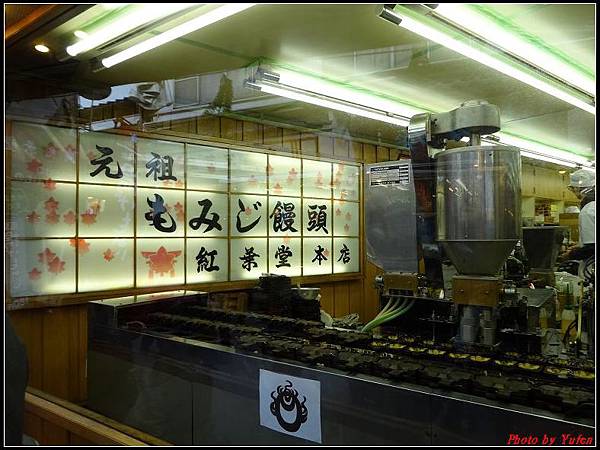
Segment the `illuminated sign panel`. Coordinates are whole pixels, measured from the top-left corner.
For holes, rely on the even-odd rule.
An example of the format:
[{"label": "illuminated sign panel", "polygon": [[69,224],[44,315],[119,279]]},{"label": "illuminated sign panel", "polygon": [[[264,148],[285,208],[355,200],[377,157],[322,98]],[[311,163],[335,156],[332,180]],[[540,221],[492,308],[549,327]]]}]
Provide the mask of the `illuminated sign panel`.
[{"label": "illuminated sign panel", "polygon": [[319,161],[295,157],[169,141],[17,122],[13,124],[10,196],[11,267],[10,292],[13,297],[259,279],[262,273],[302,276],[360,272],[360,167],[356,164]]}]

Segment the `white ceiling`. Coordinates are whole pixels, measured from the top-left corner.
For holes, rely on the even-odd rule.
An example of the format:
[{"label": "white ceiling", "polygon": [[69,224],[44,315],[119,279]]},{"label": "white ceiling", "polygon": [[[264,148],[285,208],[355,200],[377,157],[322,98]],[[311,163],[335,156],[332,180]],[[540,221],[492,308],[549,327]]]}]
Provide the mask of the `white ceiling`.
[{"label": "white ceiling", "polygon": [[[595,116],[424,39],[377,17],[375,4],[260,5],[106,70],[94,73],[86,63],[81,65],[79,76],[116,85],[138,82],[178,78],[190,75],[239,69],[261,58],[267,58],[368,89],[381,92],[440,111],[452,109],[468,99],[484,99],[500,107],[503,131],[525,136],[576,153],[593,156],[595,147]],[[496,4],[488,6],[515,26],[519,26],[572,59],[576,63],[595,70],[595,4]],[[291,108],[270,108],[267,112],[273,118],[305,120],[315,114],[315,107],[298,104]],[[46,37],[56,45],[64,45],[66,39],[80,24],[73,20]],[[86,14],[93,15],[93,7]]]}]

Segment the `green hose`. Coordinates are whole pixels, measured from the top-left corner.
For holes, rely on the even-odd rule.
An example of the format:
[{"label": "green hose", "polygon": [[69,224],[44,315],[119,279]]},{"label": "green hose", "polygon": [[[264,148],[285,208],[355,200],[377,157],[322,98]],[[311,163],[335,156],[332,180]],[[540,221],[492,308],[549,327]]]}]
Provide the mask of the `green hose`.
[{"label": "green hose", "polygon": [[384,323],[394,319],[405,313],[412,308],[415,300],[413,299],[407,304],[403,302],[402,306],[393,311],[390,311],[380,317],[374,319],[363,327],[361,331],[364,332],[368,331]]},{"label": "green hose", "polygon": [[376,318],[380,317],[384,314],[390,310],[395,309],[398,298],[394,299],[390,298],[387,303],[381,311],[377,314]]}]

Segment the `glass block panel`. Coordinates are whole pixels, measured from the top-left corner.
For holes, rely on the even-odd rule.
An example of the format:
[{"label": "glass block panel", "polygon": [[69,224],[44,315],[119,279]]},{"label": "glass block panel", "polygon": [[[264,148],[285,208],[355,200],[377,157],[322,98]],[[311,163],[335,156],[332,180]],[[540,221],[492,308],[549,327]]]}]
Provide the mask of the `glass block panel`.
[{"label": "glass block panel", "polygon": [[185,228],[184,192],[175,190],[164,190],[156,189],[138,188],[136,193],[137,197],[137,236],[148,237],[184,237]]},{"label": "glass block panel", "polygon": [[184,239],[138,239],[136,243],[136,252],[137,276],[136,287],[142,287],[182,284],[185,282],[185,270]]},{"label": "glass block panel", "polygon": [[227,194],[193,191],[187,191],[186,214],[187,237],[226,237],[228,234],[228,213],[229,207]]},{"label": "glass block panel", "polygon": [[266,176],[267,164],[267,155],[258,153],[230,150],[230,191],[234,192],[256,194],[267,194],[267,180]]},{"label": "glass block panel", "polygon": [[329,238],[303,238],[303,275],[332,274],[332,240]]},{"label": "glass block panel", "polygon": [[278,195],[298,197],[301,195],[301,159],[281,156],[269,155],[269,162],[267,168],[267,172],[269,179],[269,195]]},{"label": "glass block panel", "polygon": [[258,279],[262,274],[267,272],[268,259],[267,248],[267,238],[247,238],[245,239],[231,239],[230,243],[231,247],[231,273],[230,277],[231,281],[250,279]]},{"label": "glass block panel", "polygon": [[334,238],[334,248],[333,263],[334,273],[359,272],[360,268],[359,238]]},{"label": "glass block panel", "polygon": [[333,165],[333,194],[335,199],[359,201],[360,172],[360,167],[341,163]]},{"label": "glass block panel", "polygon": [[72,129],[18,122],[13,123],[12,150],[11,156],[12,164],[12,178],[24,178],[43,179],[57,181],[76,181],[76,161],[77,145],[76,130]]},{"label": "glass block panel", "polygon": [[269,221],[266,196],[246,195],[231,195],[230,208],[231,232],[231,236],[246,236],[250,237],[261,236],[267,236],[267,225]]},{"label": "glass block panel", "polygon": [[309,160],[303,160],[303,173],[302,177],[303,189],[303,197],[331,198],[331,179],[332,163]]},{"label": "glass block panel", "polygon": [[79,189],[79,237],[132,237],[134,233],[134,187],[92,185],[80,184]]},{"label": "glass block panel", "polygon": [[75,249],[77,242],[73,239],[47,239],[43,240],[12,241],[10,258],[10,291],[12,297],[31,296],[45,294],[59,294],[72,293],[76,292],[75,273]]},{"label": "glass block panel", "polygon": [[291,277],[301,275],[302,264],[301,251],[301,239],[297,238],[278,237],[269,239],[269,273],[284,275]]},{"label": "glass block panel", "polygon": [[303,201],[303,236],[332,236],[332,203],[330,200],[318,199],[305,199]]},{"label": "glass block panel", "polygon": [[227,281],[229,269],[228,252],[228,239],[202,238],[186,239],[186,256],[187,260],[186,279],[186,284]]},{"label": "glass block panel", "polygon": [[268,220],[269,220],[268,230],[270,236],[281,236],[300,237],[302,229],[302,204],[300,198],[280,197],[269,196]]},{"label": "glass block panel", "polygon": [[166,141],[147,139],[139,139],[137,142],[137,186],[150,186],[156,188],[172,188],[185,189],[184,159],[184,144],[180,143]]},{"label": "glass block panel", "polygon": [[134,239],[79,239],[79,251],[78,288],[79,292],[96,291],[130,288],[134,287]]},{"label": "glass block panel", "polygon": [[186,159],[187,189],[191,189],[228,192],[228,150],[226,149],[203,146],[198,145],[186,144]]},{"label": "glass block panel", "polygon": [[105,133],[80,131],[79,181],[84,182],[101,184],[134,185],[134,137]]},{"label": "glass block panel", "polygon": [[359,236],[359,204],[357,203],[341,201],[333,201],[333,212],[334,236]]},{"label": "glass block panel", "polygon": [[45,182],[28,182],[12,181],[11,186],[11,237],[74,237],[76,232],[76,184]]}]

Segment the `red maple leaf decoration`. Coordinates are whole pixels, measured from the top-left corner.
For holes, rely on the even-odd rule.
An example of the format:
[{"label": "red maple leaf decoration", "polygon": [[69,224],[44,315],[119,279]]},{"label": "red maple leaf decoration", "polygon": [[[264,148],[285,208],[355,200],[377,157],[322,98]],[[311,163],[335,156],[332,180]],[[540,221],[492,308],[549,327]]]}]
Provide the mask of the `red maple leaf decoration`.
[{"label": "red maple leaf decoration", "polygon": [[28,273],[29,278],[31,281],[35,281],[39,279],[42,273],[42,272],[37,269],[38,268],[34,268],[29,272]]},{"label": "red maple leaf decoration", "polygon": [[292,179],[297,177],[298,172],[292,167],[290,171],[288,173],[289,177],[293,178]]},{"label": "red maple leaf decoration", "polygon": [[245,212],[246,215],[251,215],[252,213],[252,209],[250,207],[246,207]]},{"label": "red maple leaf decoration", "polygon": [[57,255],[48,248],[46,248],[43,252],[38,254],[38,261],[41,263],[45,263],[52,260]]},{"label": "red maple leaf decoration", "polygon": [[142,256],[148,260],[146,262],[149,266],[149,278],[153,278],[154,273],[158,273],[161,277],[168,272],[172,278],[175,276],[175,271],[174,266],[176,262],[175,258],[181,255],[182,251],[167,251],[165,247],[161,246],[156,252],[141,252]]},{"label": "red maple leaf decoration", "polygon": [[168,187],[169,186],[171,185],[171,182],[168,180],[163,180],[163,185]]},{"label": "red maple leaf decoration", "polygon": [[51,143],[50,143],[45,147],[44,152],[45,156],[49,158],[52,158],[56,156],[57,152],[57,150],[55,146]]},{"label": "red maple leaf decoration", "polygon": [[279,194],[282,192],[282,187],[278,182],[274,187],[274,193]]},{"label": "red maple leaf decoration", "polygon": [[64,222],[70,225],[74,224],[76,220],[76,216],[74,212],[73,211],[69,211],[69,212],[63,215],[63,218]]},{"label": "red maple leaf decoration", "polygon": [[56,211],[59,205],[59,201],[58,203],[53,197],[50,197],[44,204],[46,205],[44,206],[47,211]]},{"label": "red maple leaf decoration", "polygon": [[61,261],[60,258],[56,257],[48,264],[48,271],[57,275],[62,272],[64,271],[65,261]]},{"label": "red maple leaf decoration", "polygon": [[39,222],[40,216],[34,211],[32,211],[31,214],[27,215],[27,222],[31,223],[35,223]]},{"label": "red maple leaf decoration", "polygon": [[323,253],[323,254],[325,257],[329,257],[330,253],[331,252],[327,249],[325,249]]},{"label": "red maple leaf decoration", "polygon": [[84,254],[89,252],[90,248],[90,243],[84,240],[86,239],[82,239],[74,238],[76,239],[71,239],[70,238],[69,243],[71,247],[77,247],[79,251],[80,254]]},{"label": "red maple leaf decoration", "polygon": [[317,177],[315,184],[318,186],[322,186],[323,184],[323,177],[321,173],[322,172],[318,172]]},{"label": "red maple leaf decoration", "polygon": [[185,216],[184,209],[183,205],[179,202],[177,202],[174,206],[174,207],[176,211],[176,216],[178,221],[183,222],[185,221]]},{"label": "red maple leaf decoration", "polygon": [[44,181],[43,184],[44,189],[49,190],[47,191],[55,190],[56,188],[56,182],[49,178],[49,179]]},{"label": "red maple leaf decoration", "polygon": [[286,244],[289,244],[290,240],[291,240],[289,235],[286,234],[283,238],[283,242]]},{"label": "red maple leaf decoration", "polygon": [[111,249],[107,249],[103,254],[104,255],[104,259],[108,262],[109,262],[114,258],[114,254]]},{"label": "red maple leaf decoration", "polygon": [[335,212],[336,216],[341,216],[342,214],[342,213],[341,209],[337,208]]},{"label": "red maple leaf decoration", "polygon": [[90,161],[95,159],[96,156],[94,152],[90,150],[90,151],[87,152],[87,155]]},{"label": "red maple leaf decoration", "polygon": [[84,213],[80,214],[82,222],[87,225],[91,225],[95,223],[96,223],[96,214],[88,211]]},{"label": "red maple leaf decoration", "polygon": [[46,223],[51,224],[57,224],[59,221],[59,215],[55,210],[51,211],[46,215]]},{"label": "red maple leaf decoration", "polygon": [[34,158],[28,163],[27,164],[27,170],[30,172],[34,173],[38,173],[43,165],[40,161],[35,158]]}]

